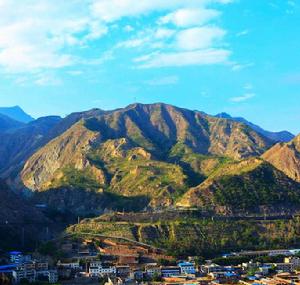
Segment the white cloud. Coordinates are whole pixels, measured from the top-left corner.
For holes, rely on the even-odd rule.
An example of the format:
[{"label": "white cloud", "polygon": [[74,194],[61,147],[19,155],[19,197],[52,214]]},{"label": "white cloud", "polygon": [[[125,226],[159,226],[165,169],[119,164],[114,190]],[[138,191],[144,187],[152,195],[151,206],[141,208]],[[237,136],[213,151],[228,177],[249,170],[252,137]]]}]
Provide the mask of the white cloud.
[{"label": "white cloud", "polygon": [[205,50],[187,51],[181,52],[159,53],[145,56],[143,59],[138,58],[135,60],[141,64],[137,68],[147,68],[170,67],[178,67],[192,65],[205,65],[226,63],[230,55],[230,51],[221,49],[207,49]]},{"label": "white cloud", "polygon": [[[87,59],[77,50],[81,48],[95,48],[90,43],[108,34],[115,24],[119,25],[118,21],[125,17],[139,17],[155,12],[168,15],[173,17],[170,21],[179,27],[188,27],[205,23],[217,17],[220,12],[206,8],[210,4],[215,3],[228,4],[232,0],[150,0],[70,0],[66,1],[38,0],[21,1],[17,0],[0,0],[0,71],[8,73],[37,73],[45,70],[61,68],[85,64],[102,64],[108,58]],[[159,27],[154,27],[151,36],[138,37],[124,41],[120,46],[131,48],[140,47],[147,43],[148,47],[147,54],[166,47],[165,42],[176,36],[177,31],[160,25]],[[205,46],[212,48],[208,43],[215,40],[218,36],[202,35],[202,40],[194,39],[187,49],[196,49]],[[140,32],[136,26],[127,25],[121,31],[126,32],[132,32],[137,30],[137,36]],[[189,35],[183,31],[178,37],[177,45],[182,46],[182,40]],[[174,50],[174,44],[168,48]]]},{"label": "white cloud", "polygon": [[159,86],[168,85],[172,85],[177,84],[179,80],[178,76],[165,76],[167,77],[158,78],[147,81],[146,84],[153,86]]},{"label": "white cloud", "polygon": [[248,34],[249,32],[249,30],[244,30],[239,32],[235,35],[238,37],[244,36]]},{"label": "white cloud", "polygon": [[134,31],[134,28],[130,25],[126,25],[123,29],[125,30],[123,31],[130,32]]},{"label": "white cloud", "polygon": [[124,17],[135,17],[148,14],[155,11],[171,11],[175,9],[185,8],[189,7],[196,8],[200,6],[204,6],[210,3],[216,3],[227,4],[232,2],[232,0],[167,0],[138,0],[140,1],[132,0],[94,0],[92,6],[92,10],[94,15],[106,22],[113,22],[118,20]]},{"label": "white cloud", "polygon": [[54,3],[48,0],[35,0],[18,2],[14,0],[8,0],[6,1],[1,1],[0,18],[0,64],[6,72],[23,72],[36,71],[42,69],[59,68],[75,64],[78,58],[65,50],[69,47],[75,47],[85,44],[89,41],[100,37],[107,33],[107,28],[96,19],[91,17],[86,7],[87,1],[80,2],[76,0],[64,1]]},{"label": "white cloud", "polygon": [[254,63],[250,63],[244,64],[234,63],[232,66],[232,71],[240,71],[247,68],[255,66],[254,65]]},{"label": "white cloud", "polygon": [[193,28],[184,30],[178,33],[176,43],[177,48],[184,50],[190,50],[203,49],[207,48],[212,47],[215,42],[222,39],[226,33],[225,31],[219,28],[215,27],[200,27],[198,28]]},{"label": "white cloud", "polygon": [[172,37],[176,32],[175,30],[164,28],[160,28],[156,30],[155,33],[154,37],[158,39],[164,39]]},{"label": "white cloud", "polygon": [[33,82],[36,84],[42,86],[57,86],[62,84],[62,81],[58,78],[51,76],[46,75],[42,75]]},{"label": "white cloud", "polygon": [[241,102],[246,101],[256,96],[256,94],[252,93],[247,93],[241,96],[235,97],[230,98],[230,101],[235,102]]},{"label": "white cloud", "polygon": [[181,9],[162,17],[159,21],[160,24],[166,24],[171,23],[179,27],[185,27],[196,26],[205,24],[211,20],[214,19],[220,15],[220,12],[216,10],[210,9]]}]

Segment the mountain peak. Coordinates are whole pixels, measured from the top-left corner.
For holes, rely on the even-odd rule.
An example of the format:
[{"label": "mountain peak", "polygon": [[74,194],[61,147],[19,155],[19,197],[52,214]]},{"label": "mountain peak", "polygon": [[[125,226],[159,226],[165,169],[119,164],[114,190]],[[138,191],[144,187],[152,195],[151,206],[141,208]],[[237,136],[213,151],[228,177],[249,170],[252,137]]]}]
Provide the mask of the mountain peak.
[{"label": "mountain peak", "polygon": [[215,117],[220,118],[228,119],[232,119],[232,116],[225,112],[222,112],[216,115],[215,116]]},{"label": "mountain peak", "polygon": [[27,123],[33,121],[34,119],[34,118],[27,114],[20,106],[16,105],[17,106],[7,107],[0,107],[0,114],[2,114],[10,118],[23,123]]}]

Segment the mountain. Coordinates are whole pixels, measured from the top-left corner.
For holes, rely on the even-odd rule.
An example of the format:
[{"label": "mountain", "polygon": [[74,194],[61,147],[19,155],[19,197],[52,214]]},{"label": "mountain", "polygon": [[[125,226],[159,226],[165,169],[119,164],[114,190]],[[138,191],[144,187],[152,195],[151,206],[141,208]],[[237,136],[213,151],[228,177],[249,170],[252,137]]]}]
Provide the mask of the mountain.
[{"label": "mountain", "polygon": [[294,135],[287,131],[273,132],[267,131],[263,129],[257,125],[254,124],[241,117],[231,117],[229,114],[225,113],[219,113],[221,114],[217,114],[216,117],[221,118],[230,119],[244,124],[248,126],[260,134],[266,137],[275,142],[288,142],[294,138]]},{"label": "mountain", "polygon": [[44,215],[42,212],[37,209],[34,205],[18,196],[10,190],[4,181],[0,180],[0,231],[1,249],[20,249],[23,245],[23,240],[25,247],[35,246],[35,242],[46,233],[45,227],[50,225],[51,223]]},{"label": "mountain", "polygon": [[0,114],[2,114],[15,120],[21,122],[26,123],[30,122],[34,120],[34,118],[33,118],[22,110],[19,106],[15,106],[13,107],[0,107]]},{"label": "mountain", "polygon": [[20,122],[10,118],[10,117],[0,114],[0,133],[6,132],[12,130],[17,129],[23,126],[24,124]]},{"label": "mountain", "polygon": [[285,173],[288,176],[296,181],[300,182],[300,134],[291,141],[287,143],[279,143],[266,152],[262,157],[269,162],[278,169]]},{"label": "mountain", "polygon": [[[139,199],[139,207],[149,207],[153,208],[170,207],[192,186],[197,185],[207,178],[214,169],[231,160],[238,160],[254,156],[259,156],[263,153],[272,145],[271,141],[245,125],[231,120],[209,116],[203,113],[158,103],[149,105],[137,104],[130,105],[125,108],[112,111],[92,110],[85,113],[78,113],[61,121],[50,133],[55,133],[54,129],[58,130],[56,136],[33,154],[26,162],[20,176],[21,181],[29,189],[36,192],[40,199],[52,203],[56,200],[54,195],[64,197],[67,204],[74,207],[83,191],[90,196],[89,200],[84,200],[85,208],[89,208],[88,204],[97,211],[104,205],[95,202],[110,196],[119,197],[117,206],[124,205],[124,199]],[[62,195],[67,192],[75,195]],[[69,128],[70,122],[74,124]]]},{"label": "mountain", "polygon": [[22,168],[23,164],[38,148],[44,144],[45,138],[48,135],[49,131],[61,121],[61,117],[57,117],[48,117],[40,118],[27,124],[23,124],[18,128],[5,133],[0,133],[0,176],[4,178],[11,176],[16,176],[21,167]]},{"label": "mountain", "polygon": [[204,208],[220,214],[237,214],[250,212],[263,213],[287,213],[292,212],[297,208],[299,211],[300,195],[300,184],[291,179],[264,160],[259,158],[250,158],[246,160],[231,162],[219,168],[202,183],[196,187],[190,189],[177,203],[178,206],[185,207],[193,207]]}]

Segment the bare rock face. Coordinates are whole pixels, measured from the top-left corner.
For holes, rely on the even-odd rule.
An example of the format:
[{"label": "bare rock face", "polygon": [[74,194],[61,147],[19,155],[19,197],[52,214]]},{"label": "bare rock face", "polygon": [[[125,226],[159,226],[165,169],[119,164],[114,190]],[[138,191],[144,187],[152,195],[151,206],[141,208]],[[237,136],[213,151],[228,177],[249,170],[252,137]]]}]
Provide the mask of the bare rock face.
[{"label": "bare rock face", "polygon": [[277,144],[265,153],[262,157],[295,181],[300,182],[300,135],[299,135],[289,143],[281,143]]},{"label": "bare rock face", "polygon": [[[26,187],[32,190],[42,190],[46,189],[51,185],[51,181],[57,176],[62,175],[60,171],[63,168],[67,166],[73,166],[75,169],[82,170],[91,166],[85,155],[90,148],[92,143],[98,140],[99,135],[85,128],[81,123],[78,123],[60,136],[53,140],[34,154],[26,163],[21,174],[22,181]],[[104,176],[101,174],[100,170],[93,168],[93,171],[100,181]]]}]

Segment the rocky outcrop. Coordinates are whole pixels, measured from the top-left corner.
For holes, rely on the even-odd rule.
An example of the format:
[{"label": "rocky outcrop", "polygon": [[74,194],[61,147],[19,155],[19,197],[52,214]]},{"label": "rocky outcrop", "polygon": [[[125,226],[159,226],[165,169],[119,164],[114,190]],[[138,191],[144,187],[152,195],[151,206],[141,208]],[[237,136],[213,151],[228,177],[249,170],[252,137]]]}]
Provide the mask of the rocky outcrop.
[{"label": "rocky outcrop", "polygon": [[277,144],[265,153],[264,153],[262,157],[269,162],[278,169],[294,180],[300,182],[300,135],[288,143],[281,143]]}]

